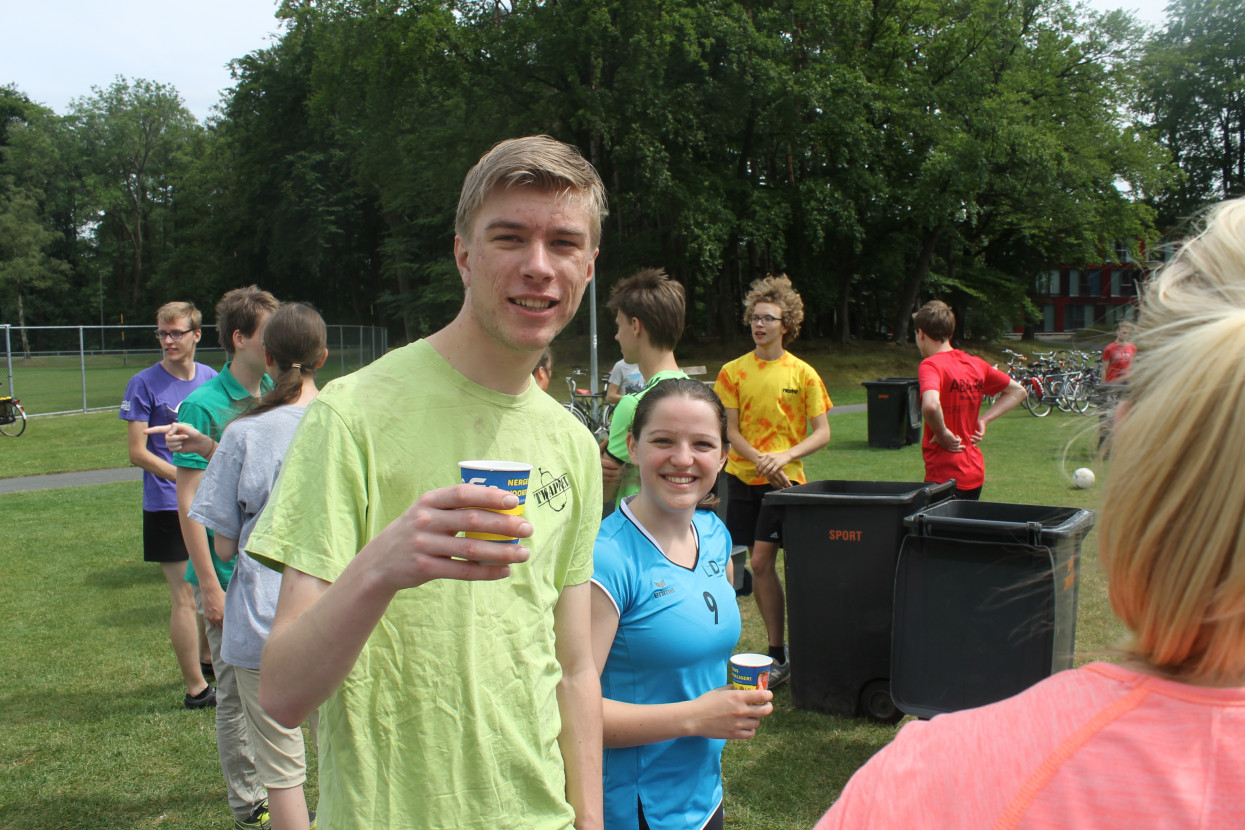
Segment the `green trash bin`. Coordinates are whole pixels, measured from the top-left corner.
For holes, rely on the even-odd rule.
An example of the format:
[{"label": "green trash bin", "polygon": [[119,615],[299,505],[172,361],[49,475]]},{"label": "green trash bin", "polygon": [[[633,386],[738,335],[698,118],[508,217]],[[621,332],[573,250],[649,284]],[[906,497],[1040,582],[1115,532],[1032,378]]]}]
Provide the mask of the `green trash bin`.
[{"label": "green trash bin", "polygon": [[1076,508],[965,501],[949,501],[925,508],[904,519],[909,532],[902,545],[895,577],[891,689],[895,704],[904,712],[922,717],[984,705],[1012,696],[1054,673],[1073,666],[1079,583],[1079,563],[1082,541],[1095,522],[1094,512]]},{"label": "green trash bin", "polygon": [[898,449],[921,441],[922,415],[920,400],[919,383],[918,378],[879,378],[875,381],[862,382],[867,391],[867,416],[868,446],[876,448]]},{"label": "green trash bin", "polygon": [[884,722],[895,722],[903,715],[891,702],[889,686],[893,591],[896,562],[905,532],[904,517],[952,494],[954,483],[843,481],[818,481],[766,493],[765,502],[781,509],[788,613],[788,640],[792,670],[790,684],[792,702],[797,707],[850,716],[862,715]]}]

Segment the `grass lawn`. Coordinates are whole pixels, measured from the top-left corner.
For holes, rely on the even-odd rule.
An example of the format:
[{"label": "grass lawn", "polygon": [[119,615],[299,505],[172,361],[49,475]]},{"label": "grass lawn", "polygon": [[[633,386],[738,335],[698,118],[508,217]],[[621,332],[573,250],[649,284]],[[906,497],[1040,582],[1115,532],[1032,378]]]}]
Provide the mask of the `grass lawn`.
[{"label": "grass lawn", "polygon": [[[182,710],[180,683],[167,639],[168,592],[156,567],[142,562],[139,511],[141,485],[135,482],[0,496],[0,605],[7,614],[0,646],[0,828],[108,830],[126,828],[192,829],[228,826],[228,812],[215,751],[212,713]],[[833,800],[854,770],[893,737],[896,727],[793,709],[787,688],[776,694],[776,710],[753,741],[730,743],[724,757],[729,828],[808,828]],[[992,423],[984,445],[989,475],[987,500],[1096,508],[1099,490],[1076,491],[1068,479],[1073,468],[1091,465],[1096,419],[1054,413],[1040,421],[1020,410]],[[124,431],[112,413],[35,419],[24,437],[0,441],[7,474],[15,464],[73,469],[73,458],[107,460],[102,467],[124,464]],[[832,445],[808,461],[810,479],[921,481],[920,449],[872,450],[867,447],[865,413],[832,415]],[[1110,616],[1097,563],[1096,533],[1090,533],[1084,548],[1077,641],[1078,663],[1102,656],[1123,632]],[[765,633],[751,597],[741,599],[744,631],[739,650],[764,651]],[[863,371],[866,377],[902,374],[871,363]],[[316,803],[313,775],[308,800]],[[47,461],[64,451],[64,461]]]}]

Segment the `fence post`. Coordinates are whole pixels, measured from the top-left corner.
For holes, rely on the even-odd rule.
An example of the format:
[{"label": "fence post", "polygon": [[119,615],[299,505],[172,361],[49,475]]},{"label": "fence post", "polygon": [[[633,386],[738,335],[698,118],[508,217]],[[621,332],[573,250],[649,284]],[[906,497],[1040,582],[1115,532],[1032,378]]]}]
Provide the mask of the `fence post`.
[{"label": "fence post", "polygon": [[83,405],[81,410],[85,413],[87,410],[87,389],[86,378],[84,328],[79,326],[79,350],[81,377],[82,399]]},{"label": "fence post", "polygon": [[8,393],[11,398],[14,394],[13,373],[11,347],[11,326],[8,324],[4,324],[6,365],[7,369],[8,389]]}]

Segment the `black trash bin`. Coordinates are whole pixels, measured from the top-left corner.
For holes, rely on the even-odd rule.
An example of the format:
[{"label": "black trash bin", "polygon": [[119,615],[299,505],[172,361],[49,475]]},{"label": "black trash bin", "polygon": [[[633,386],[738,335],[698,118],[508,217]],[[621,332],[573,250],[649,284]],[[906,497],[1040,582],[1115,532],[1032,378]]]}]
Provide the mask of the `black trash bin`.
[{"label": "black trash bin", "polygon": [[894,574],[906,516],[951,494],[955,482],[921,483],[854,481],[819,481],[767,493],[764,499],[782,509],[791,671],[791,696],[794,706],[850,716],[863,715],[891,723],[903,716],[891,702],[889,687]]},{"label": "black trash bin", "polygon": [[891,678],[893,701],[904,712],[922,717],[988,704],[1011,696],[1073,663],[1079,582],[1079,558],[1082,541],[1096,520],[1092,511],[1075,508],[965,501],[948,501],[926,508],[905,519],[910,534],[903,542],[896,573]]},{"label": "black trash bin", "polygon": [[868,443],[869,447],[897,449],[921,441],[922,416],[920,400],[919,383],[918,378],[881,378],[861,383],[867,389],[867,417]]}]

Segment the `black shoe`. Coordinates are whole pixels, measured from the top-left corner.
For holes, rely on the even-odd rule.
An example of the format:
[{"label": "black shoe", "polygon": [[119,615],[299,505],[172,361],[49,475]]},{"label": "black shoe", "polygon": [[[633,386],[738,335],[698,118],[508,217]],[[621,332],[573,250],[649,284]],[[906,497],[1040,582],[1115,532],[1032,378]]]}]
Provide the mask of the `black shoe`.
[{"label": "black shoe", "polygon": [[184,705],[186,709],[199,709],[215,707],[217,703],[216,694],[216,687],[209,685],[197,695],[193,696],[188,693],[184,696]]},{"label": "black shoe", "polygon": [[205,680],[212,680],[216,679],[214,671],[214,665],[210,662],[201,662],[201,673]]}]

